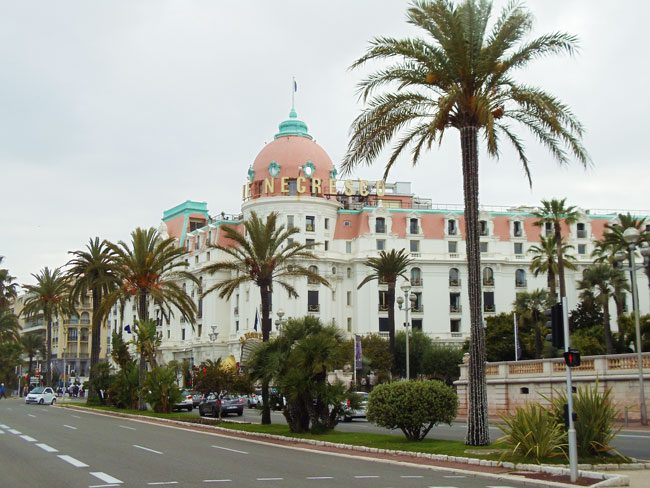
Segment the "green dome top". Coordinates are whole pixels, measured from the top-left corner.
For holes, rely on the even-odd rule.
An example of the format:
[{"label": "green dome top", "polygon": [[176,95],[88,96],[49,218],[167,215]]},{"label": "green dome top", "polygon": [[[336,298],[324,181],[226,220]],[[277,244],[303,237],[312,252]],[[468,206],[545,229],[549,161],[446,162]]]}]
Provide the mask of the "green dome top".
[{"label": "green dome top", "polygon": [[289,118],[279,124],[279,132],[275,135],[275,139],[287,136],[297,136],[312,139],[308,132],[307,124],[297,118],[297,114],[293,106],[289,114]]}]

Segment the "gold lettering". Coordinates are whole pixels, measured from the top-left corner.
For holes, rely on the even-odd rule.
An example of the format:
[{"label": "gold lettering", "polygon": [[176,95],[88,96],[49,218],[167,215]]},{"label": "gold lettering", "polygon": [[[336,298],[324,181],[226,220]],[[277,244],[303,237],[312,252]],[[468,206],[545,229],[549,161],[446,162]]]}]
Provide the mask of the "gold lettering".
[{"label": "gold lettering", "polygon": [[288,183],[289,181],[289,177],[282,177],[281,180],[281,193],[289,193]]},{"label": "gold lettering", "polygon": [[368,182],[365,180],[359,180],[359,194],[362,196],[366,196],[369,194],[368,189]]},{"label": "gold lettering", "polygon": [[383,180],[381,180],[376,182],[376,192],[377,196],[384,196],[385,194],[385,181]]},{"label": "gold lettering", "polygon": [[329,182],[329,194],[332,195],[336,195],[337,192],[336,187],[336,180],[334,179],[330,179]]},{"label": "gold lettering", "polygon": [[312,194],[318,194],[322,193],[321,188],[321,179],[319,178],[312,178],[311,191]]},{"label": "gold lettering", "polygon": [[353,185],[351,180],[345,180],[344,185],[345,190],[345,194],[346,196],[350,196],[353,195],[354,192]]},{"label": "gold lettering", "polygon": [[305,182],[305,178],[301,176],[300,175],[297,179],[297,191],[300,195],[301,194],[305,193],[306,189],[306,188],[304,184]]},{"label": "gold lettering", "polygon": [[267,194],[273,194],[274,192],[274,184],[275,178],[265,178],[264,183],[264,193]]}]

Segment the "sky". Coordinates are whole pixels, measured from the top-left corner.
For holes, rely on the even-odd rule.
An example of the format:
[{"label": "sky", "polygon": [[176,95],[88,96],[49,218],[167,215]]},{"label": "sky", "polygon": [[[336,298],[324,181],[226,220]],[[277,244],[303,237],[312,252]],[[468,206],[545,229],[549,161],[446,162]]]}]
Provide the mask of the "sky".
[{"label": "sky", "polygon": [[[0,186],[3,202],[0,214],[0,256],[6,256],[2,264],[22,284],[34,283],[33,272],[66,264],[70,251],[84,248],[91,237],[126,241],[135,227],[159,226],[163,211],[189,199],[207,202],[210,214],[239,212],[246,171],[266,142],[272,141],[279,122],[286,119],[291,106],[292,76],[297,80],[295,107],[314,137],[338,166],[347,148],[350,124],[363,107],[355,92],[360,80],[379,65],[352,71],[347,68],[364,53],[373,36],[411,37],[424,35],[405,22],[407,0],[289,0],[233,2],[203,0],[17,1],[0,0]],[[543,87],[569,105],[587,130],[584,141],[593,163],[587,170],[576,163],[561,168],[532,138],[526,138],[534,185],[530,188],[514,152],[505,147],[498,161],[481,154],[479,199],[482,205],[537,205],[542,198],[567,197],[568,202],[586,209],[649,210],[646,174],[650,76],[647,33],[650,4],[640,0],[619,3],[600,0],[536,0],[525,3],[535,18],[534,35],[563,30],[580,37],[578,55],[538,59],[515,77],[519,81]],[[462,204],[459,137],[449,130],[445,142],[424,155],[415,168],[405,158],[394,167],[388,181],[412,181],[413,193],[441,204]],[[381,179],[385,158],[353,175],[370,180]],[[495,13],[506,2],[495,0]]]}]

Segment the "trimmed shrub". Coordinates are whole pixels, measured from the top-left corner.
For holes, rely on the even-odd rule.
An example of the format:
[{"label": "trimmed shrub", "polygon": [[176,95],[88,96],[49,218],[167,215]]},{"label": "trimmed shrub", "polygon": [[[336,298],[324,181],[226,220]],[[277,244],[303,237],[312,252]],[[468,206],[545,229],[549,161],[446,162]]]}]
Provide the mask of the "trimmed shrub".
[{"label": "trimmed shrub", "polygon": [[368,420],[382,427],[393,429],[400,428],[408,440],[422,440],[428,433],[433,426],[442,423],[451,424],[456,415],[458,406],[458,396],[452,388],[437,380],[428,381],[404,381],[378,385],[369,396],[367,411]]},{"label": "trimmed shrub", "polygon": [[145,380],[144,387],[145,398],[155,412],[168,413],[170,412],[174,404],[180,402],[181,398],[181,394],[176,382],[177,379],[175,367],[163,366],[154,368],[148,372]]}]

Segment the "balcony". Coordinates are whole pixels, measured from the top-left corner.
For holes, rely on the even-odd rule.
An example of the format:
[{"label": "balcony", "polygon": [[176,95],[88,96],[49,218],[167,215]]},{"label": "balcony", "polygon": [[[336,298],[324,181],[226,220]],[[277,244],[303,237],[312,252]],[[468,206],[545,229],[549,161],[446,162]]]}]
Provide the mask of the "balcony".
[{"label": "balcony", "polygon": [[492,278],[488,278],[490,279],[483,279],[482,284],[483,282],[483,286],[487,286],[492,287],[494,286],[494,279]]},{"label": "balcony", "polygon": [[423,313],[424,309],[424,308],[422,304],[411,307],[411,311],[414,313]]},{"label": "balcony", "polygon": [[410,252],[410,256],[414,258],[419,258],[421,257],[421,253],[419,252]]},{"label": "balcony", "polygon": [[415,279],[411,279],[410,283],[411,283],[412,286],[423,286],[423,280],[422,278],[419,278]]},{"label": "balcony", "polygon": [[459,278],[450,278],[449,281],[449,286],[452,287],[460,287],[461,285],[461,279]]},{"label": "balcony", "polygon": [[375,233],[380,234],[385,234],[386,232],[386,226],[382,225],[378,225],[380,226],[376,226],[375,231]]},{"label": "balcony", "polygon": [[309,304],[308,307],[308,312],[319,312],[320,308],[320,305],[318,304]]},{"label": "balcony", "polygon": [[383,312],[387,312],[389,308],[388,305],[383,304],[379,304],[378,307],[378,311]]},{"label": "balcony", "polygon": [[495,305],[484,305],[483,310],[484,312],[489,313],[494,313],[495,311]]},{"label": "balcony", "polygon": [[517,280],[515,283],[516,288],[526,288],[527,286],[527,281],[525,280]]},{"label": "balcony", "polygon": [[585,230],[577,230],[577,238],[578,238],[582,239],[587,238],[587,231]]},{"label": "balcony", "polygon": [[316,227],[312,224],[306,224],[305,230],[308,232],[314,232],[315,228]]},{"label": "balcony", "polygon": [[462,313],[462,306],[459,304],[450,304],[450,313],[454,314],[458,314]]}]

